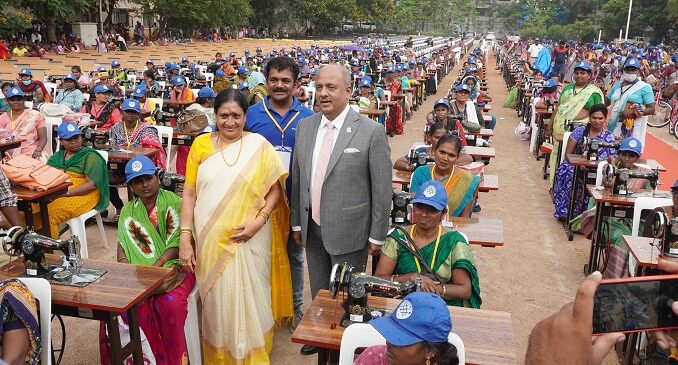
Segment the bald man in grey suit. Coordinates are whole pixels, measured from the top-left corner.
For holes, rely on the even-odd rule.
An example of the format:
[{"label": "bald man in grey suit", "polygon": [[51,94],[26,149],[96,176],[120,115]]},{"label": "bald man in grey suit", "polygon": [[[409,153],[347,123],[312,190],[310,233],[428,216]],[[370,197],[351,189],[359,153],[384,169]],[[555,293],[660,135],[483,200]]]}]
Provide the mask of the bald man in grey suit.
[{"label": "bald man in grey suit", "polygon": [[295,151],[292,166],[291,223],[295,242],[305,245],[312,297],[321,289],[327,289],[331,269],[334,264],[346,262],[355,267],[356,271],[363,271],[367,262],[367,254],[378,254],[387,234],[392,193],[390,149],[383,126],[351,109],[348,104],[351,93],[350,73],[340,65],[326,65],[319,70],[316,80],[316,98],[320,105],[322,112],[302,120],[297,127]]}]

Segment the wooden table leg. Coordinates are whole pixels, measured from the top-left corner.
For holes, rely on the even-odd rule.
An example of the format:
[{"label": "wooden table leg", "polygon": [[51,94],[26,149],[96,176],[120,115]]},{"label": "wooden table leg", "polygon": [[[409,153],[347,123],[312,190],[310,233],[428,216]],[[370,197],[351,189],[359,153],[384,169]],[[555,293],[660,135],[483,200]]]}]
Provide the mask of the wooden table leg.
[{"label": "wooden table leg", "polygon": [[51,233],[50,228],[48,210],[48,202],[44,201],[45,200],[40,200],[40,212],[42,225],[41,229],[41,233],[47,237],[51,237]]},{"label": "wooden table leg", "polygon": [[323,348],[318,348],[317,359],[317,364],[320,365],[327,365],[328,355],[328,350]]},{"label": "wooden table leg", "polygon": [[135,305],[127,311],[128,321],[130,332],[130,344],[132,347],[132,354],[134,361],[136,365],[144,365],[139,323],[138,319],[137,306]]},{"label": "wooden table leg", "polygon": [[108,335],[111,358],[111,363],[115,365],[123,365],[124,358],[122,352],[122,347],[120,339],[118,316],[112,312],[107,315],[109,316],[107,321],[106,326],[108,330]]},{"label": "wooden table leg", "polygon": [[598,202],[596,206],[596,213],[594,227],[595,231],[592,237],[590,251],[590,255],[589,259],[588,266],[585,270],[585,274],[587,275],[596,270],[598,270],[598,264],[597,260],[598,252],[598,247],[599,243],[602,238],[602,231],[601,233],[602,226],[603,212],[602,212],[604,203]]}]

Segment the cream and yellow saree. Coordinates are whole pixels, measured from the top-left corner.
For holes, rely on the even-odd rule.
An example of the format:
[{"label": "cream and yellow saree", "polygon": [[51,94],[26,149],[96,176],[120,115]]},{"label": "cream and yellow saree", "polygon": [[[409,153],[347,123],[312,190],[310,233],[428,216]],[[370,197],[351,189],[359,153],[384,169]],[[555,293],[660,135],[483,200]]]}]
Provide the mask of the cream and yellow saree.
[{"label": "cream and yellow saree", "polygon": [[[229,238],[237,232],[233,229],[254,218],[265,204],[265,196],[273,184],[280,184],[283,188],[287,172],[272,146],[261,136],[254,134],[244,134],[242,145],[237,141],[223,150],[213,151],[209,137],[196,139],[191,152],[199,163],[195,179],[196,199],[194,214],[194,228],[196,243],[196,276],[202,302],[202,324],[204,364],[269,364],[275,324],[293,315],[292,306],[290,270],[286,250],[286,243],[289,227],[287,202],[282,198],[267,224],[246,243],[236,244]],[[232,167],[228,164],[238,161]]]}]

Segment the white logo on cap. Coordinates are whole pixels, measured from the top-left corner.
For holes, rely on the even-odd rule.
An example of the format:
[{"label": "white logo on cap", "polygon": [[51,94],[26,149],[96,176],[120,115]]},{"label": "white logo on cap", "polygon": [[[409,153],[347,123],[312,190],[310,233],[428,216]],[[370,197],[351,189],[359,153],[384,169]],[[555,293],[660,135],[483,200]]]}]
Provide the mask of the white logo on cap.
[{"label": "white logo on cap", "polygon": [[436,188],[432,185],[426,188],[423,193],[425,197],[429,198],[434,197],[437,191]]},{"label": "white logo on cap", "polygon": [[70,124],[68,124],[66,128],[69,132],[72,132],[76,130],[74,129],[76,129],[74,125]]},{"label": "white logo on cap", "polygon": [[134,161],[132,165],[132,170],[135,172],[137,172],[141,170],[142,168],[142,163],[139,161]]},{"label": "white logo on cap", "polygon": [[12,94],[18,94],[18,90],[17,89],[13,89],[12,92]]},{"label": "white logo on cap", "polygon": [[636,142],[638,141],[633,140],[629,141],[629,146],[633,148],[637,147],[638,143]]},{"label": "white logo on cap", "polygon": [[398,307],[396,310],[396,318],[402,320],[406,319],[410,317],[413,311],[413,307],[410,301],[408,300],[404,300]]}]

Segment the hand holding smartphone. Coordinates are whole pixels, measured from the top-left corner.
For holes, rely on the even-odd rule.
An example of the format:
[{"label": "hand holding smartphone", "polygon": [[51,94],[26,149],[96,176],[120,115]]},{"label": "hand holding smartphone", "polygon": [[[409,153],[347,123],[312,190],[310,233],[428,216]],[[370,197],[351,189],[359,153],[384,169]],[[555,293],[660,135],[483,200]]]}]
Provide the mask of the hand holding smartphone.
[{"label": "hand holding smartphone", "polygon": [[663,275],[659,276],[652,276],[602,280],[594,296],[593,325],[593,334],[599,334],[617,332],[629,333],[633,332],[665,330],[678,328],[678,317],[673,309],[674,302],[678,300],[678,275]]}]

